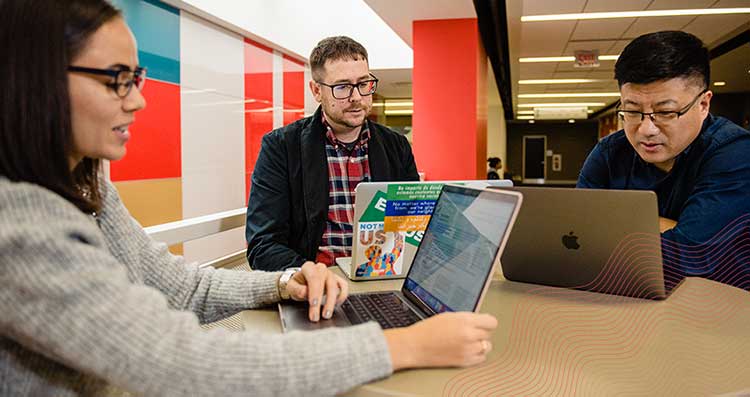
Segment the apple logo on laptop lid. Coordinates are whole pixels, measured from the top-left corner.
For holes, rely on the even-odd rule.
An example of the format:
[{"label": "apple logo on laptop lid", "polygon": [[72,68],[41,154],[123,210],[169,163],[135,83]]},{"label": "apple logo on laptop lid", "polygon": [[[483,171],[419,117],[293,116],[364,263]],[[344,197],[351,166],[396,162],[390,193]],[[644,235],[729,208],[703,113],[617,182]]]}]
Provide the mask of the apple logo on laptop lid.
[{"label": "apple logo on laptop lid", "polygon": [[568,249],[572,249],[576,250],[580,248],[580,245],[577,240],[578,240],[578,236],[575,235],[573,231],[570,231],[570,233],[562,236],[562,244]]}]

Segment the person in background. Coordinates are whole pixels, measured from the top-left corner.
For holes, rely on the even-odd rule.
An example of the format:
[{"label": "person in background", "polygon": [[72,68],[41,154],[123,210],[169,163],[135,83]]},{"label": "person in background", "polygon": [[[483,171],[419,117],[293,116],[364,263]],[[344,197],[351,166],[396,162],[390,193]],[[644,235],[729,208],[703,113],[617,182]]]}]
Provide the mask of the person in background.
[{"label": "person in background", "polygon": [[[663,31],[640,36],[627,45],[616,62],[614,74],[620,88],[621,104],[617,112],[625,128],[602,139],[591,152],[584,164],[577,182],[577,188],[588,188],[651,190],[657,194],[665,264],[680,275],[698,275],[721,278],[723,273],[733,267],[729,273],[750,275],[750,263],[727,262],[730,258],[720,258],[725,253],[740,249],[744,246],[730,243],[719,249],[726,241],[717,241],[731,236],[722,235],[722,229],[750,215],[750,133],[724,118],[711,115],[709,111],[712,93],[709,89],[710,75],[709,52],[700,39],[689,33],[678,31]],[[748,277],[722,278],[728,283],[749,288]]]},{"label": "person in background", "polygon": [[100,161],[122,159],[136,113],[146,105],[141,93],[146,71],[139,65],[135,39],[118,11],[105,0],[0,0],[0,75],[4,81],[0,101],[0,281],[0,396],[56,396],[103,395],[120,392],[157,396],[208,395],[332,395],[409,367],[467,366],[483,362],[491,348],[490,335],[498,323],[491,315],[470,313],[443,313],[405,328],[382,330],[375,322],[347,328],[280,335],[203,329],[199,326],[250,308],[272,304],[284,298],[310,302],[310,320],[318,321],[322,309],[325,317],[347,297],[347,284],[322,265],[305,262],[301,270],[284,280],[281,272],[241,272],[203,268],[170,254],[164,244],[155,243],[129,214],[114,187],[101,173]]},{"label": "person in background", "polygon": [[299,266],[306,261],[316,261],[331,266],[337,257],[351,256],[354,190],[358,183],[372,181],[419,181],[418,175],[410,144],[402,135],[367,119],[378,80],[369,70],[368,55],[365,47],[350,38],[339,36],[327,38],[319,42],[310,55],[312,78],[308,85],[314,97],[320,105],[313,115],[271,132],[263,137],[261,149],[251,177],[252,185],[247,208],[246,236],[248,261],[255,269],[277,270]]},{"label": "person in background", "polygon": [[500,179],[500,174],[502,171],[502,160],[498,157],[491,157],[487,159],[489,167],[487,173],[487,180],[495,180]]}]

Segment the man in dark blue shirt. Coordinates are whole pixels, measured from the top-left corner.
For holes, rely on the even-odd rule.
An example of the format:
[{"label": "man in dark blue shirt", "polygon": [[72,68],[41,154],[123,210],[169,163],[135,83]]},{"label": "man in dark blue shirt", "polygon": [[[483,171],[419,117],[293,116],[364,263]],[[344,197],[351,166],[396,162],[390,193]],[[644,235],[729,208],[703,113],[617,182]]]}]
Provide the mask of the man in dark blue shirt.
[{"label": "man in dark blue shirt", "polygon": [[657,193],[666,276],[701,275],[746,289],[750,289],[750,250],[745,247],[750,227],[750,132],[723,118],[712,116],[709,112],[712,93],[709,89],[710,74],[708,50],[698,38],[685,32],[668,31],[648,34],[637,38],[624,49],[615,66],[615,77],[620,88],[621,104],[617,112],[625,128],[602,139],[592,151],[583,166],[576,186],[581,188],[652,190]]}]

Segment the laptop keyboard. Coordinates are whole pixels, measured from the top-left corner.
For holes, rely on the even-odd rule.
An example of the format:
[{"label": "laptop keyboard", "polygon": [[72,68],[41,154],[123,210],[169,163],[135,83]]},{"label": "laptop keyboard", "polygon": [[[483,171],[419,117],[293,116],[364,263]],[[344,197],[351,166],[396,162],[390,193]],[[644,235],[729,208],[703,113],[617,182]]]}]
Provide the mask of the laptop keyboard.
[{"label": "laptop keyboard", "polygon": [[342,304],[341,308],[353,324],[363,323],[369,321],[377,321],[383,329],[391,328],[404,327],[412,324],[420,320],[407,304],[402,301],[397,295],[391,292],[386,292],[382,293],[370,293],[366,294],[352,295]]}]

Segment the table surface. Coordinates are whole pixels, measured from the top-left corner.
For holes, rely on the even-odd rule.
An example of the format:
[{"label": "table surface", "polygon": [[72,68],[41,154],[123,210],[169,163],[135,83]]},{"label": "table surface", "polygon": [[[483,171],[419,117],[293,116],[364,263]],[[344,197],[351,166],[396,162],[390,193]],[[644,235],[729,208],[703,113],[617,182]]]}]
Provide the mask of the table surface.
[{"label": "table surface", "polygon": [[[700,395],[750,392],[750,296],[747,291],[699,278],[688,278],[664,301],[653,301],[507,281],[499,273],[493,280],[481,310],[496,316],[501,324],[491,339],[494,347],[485,364],[465,369],[426,369],[401,371],[386,379],[362,386],[349,392],[346,396],[394,396],[593,395],[631,394],[638,395]],[[277,310],[242,311],[242,320],[246,330],[280,333],[281,329]],[[403,280],[349,282],[352,292],[399,289]]]}]

